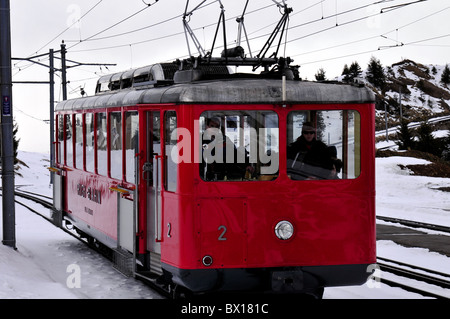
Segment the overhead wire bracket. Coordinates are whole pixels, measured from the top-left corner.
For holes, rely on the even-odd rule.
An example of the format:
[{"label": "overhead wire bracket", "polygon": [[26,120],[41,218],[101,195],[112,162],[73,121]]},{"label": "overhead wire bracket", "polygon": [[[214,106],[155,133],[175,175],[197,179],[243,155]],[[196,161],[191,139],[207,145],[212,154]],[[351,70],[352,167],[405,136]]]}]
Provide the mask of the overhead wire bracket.
[{"label": "overhead wire bracket", "polygon": [[226,34],[225,15],[225,10],[221,0],[217,0],[220,4],[221,11],[217,25],[212,45],[211,50],[208,54],[209,57],[212,57],[212,55],[220,26],[222,24],[223,31],[224,51],[223,50],[225,59],[227,59],[227,47]]},{"label": "overhead wire bracket", "polygon": [[[279,37],[278,44],[276,50],[270,57],[276,58],[283,38],[284,32],[286,31],[289,19],[289,14],[294,10],[287,6],[284,0],[282,6],[278,1],[272,0],[279,8],[283,8],[283,14],[281,18],[273,31],[259,53],[256,57],[260,59],[264,59],[268,51],[277,37],[279,33],[281,33]],[[258,65],[254,67],[254,70],[260,66]]]},{"label": "overhead wire bracket", "polygon": [[418,3],[423,2],[428,0],[418,0],[416,1],[410,2],[401,4],[388,7],[384,8],[381,9],[381,13],[384,13],[401,8],[407,6]]},{"label": "overhead wire bracket", "polygon": [[[285,0],[278,1],[272,0],[278,7],[282,15],[280,20],[262,49],[256,57],[252,57],[249,40],[244,23],[244,17],[250,0],[246,0],[242,14],[236,20],[239,25],[238,27],[237,46],[229,49],[227,49],[225,10],[221,0],[214,0],[220,4],[221,12],[217,24],[211,50],[206,53],[190,27],[188,21],[193,12],[201,7],[207,0],[203,0],[193,9],[189,11],[189,0],[186,0],[186,4],[185,11],[183,15],[183,22],[190,59],[176,62],[180,64],[180,70],[185,70],[186,65],[190,65],[193,69],[197,69],[200,64],[217,65],[251,66],[254,71],[261,66],[264,68],[264,74],[275,71],[269,71],[269,67],[275,65],[276,71],[283,72],[291,67],[288,66],[293,60],[289,58],[279,58],[277,57],[284,35],[288,28],[289,15],[293,10],[288,7]],[[215,48],[217,38],[221,28],[223,32],[223,50],[220,57],[213,57],[212,55]],[[192,39],[200,55],[196,58],[193,57],[189,44],[189,37]],[[243,32],[248,46],[250,57],[246,57],[244,50],[241,46]],[[279,35],[279,38],[276,50],[270,57],[265,57],[268,51]]]},{"label": "overhead wire bracket", "polygon": [[207,1],[208,0],[204,0],[192,10],[188,12],[189,0],[187,0],[185,9],[185,13],[183,15],[183,23],[185,35],[186,40],[188,48],[189,56],[192,56],[188,36],[190,37],[196,47],[197,50],[199,54],[200,55],[204,56],[205,52],[199,41],[195,35],[188,22],[186,18],[191,16],[195,10],[197,10],[203,3]]},{"label": "overhead wire bracket", "polygon": [[237,44],[239,46],[241,46],[242,32],[243,30],[244,32],[245,37],[247,44],[249,53],[251,58],[253,57],[252,55],[252,51],[251,51],[249,39],[247,33],[244,22],[244,18],[245,14],[249,1],[250,0],[247,0],[243,11],[241,16],[236,19],[239,25],[238,27]]}]

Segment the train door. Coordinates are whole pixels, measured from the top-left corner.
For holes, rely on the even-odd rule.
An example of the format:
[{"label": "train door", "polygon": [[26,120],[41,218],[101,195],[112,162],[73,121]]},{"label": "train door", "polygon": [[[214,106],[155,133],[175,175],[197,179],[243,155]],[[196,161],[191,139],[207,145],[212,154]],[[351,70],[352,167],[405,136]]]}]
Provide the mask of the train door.
[{"label": "train door", "polygon": [[146,154],[144,154],[145,161],[142,168],[142,173],[143,181],[146,185],[145,190],[146,221],[147,231],[147,249],[150,254],[150,270],[156,272],[160,271],[159,263],[160,265],[161,243],[160,245],[161,237],[161,160],[160,121],[160,111],[149,111],[145,112],[146,128]]},{"label": "train door", "polygon": [[55,146],[56,162],[60,164],[59,168],[53,167],[48,168],[53,173],[53,193],[55,213],[52,217],[53,223],[59,227],[63,226],[62,225],[62,214],[65,208],[65,202],[64,198],[65,194],[64,189],[65,183],[64,185],[65,180],[64,176],[65,172],[62,168],[62,164],[64,163],[64,155],[65,150],[64,135],[64,115],[57,115],[55,123],[56,123],[56,141]]}]

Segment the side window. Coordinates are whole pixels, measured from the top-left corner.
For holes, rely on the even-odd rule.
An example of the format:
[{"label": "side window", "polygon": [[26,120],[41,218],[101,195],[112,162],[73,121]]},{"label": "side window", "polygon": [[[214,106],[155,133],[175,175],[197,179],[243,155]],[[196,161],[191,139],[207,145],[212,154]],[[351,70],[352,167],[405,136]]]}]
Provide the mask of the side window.
[{"label": "side window", "polygon": [[64,164],[65,151],[64,132],[65,131],[64,126],[64,115],[58,115],[57,120],[57,133],[58,151],[58,155],[57,162],[61,164]]},{"label": "side window", "polygon": [[294,111],[289,113],[287,125],[287,175],[294,180],[352,179],[357,178],[360,174],[360,116],[357,111],[349,110],[341,110],[319,111],[313,110],[309,111]]},{"label": "side window", "polygon": [[125,167],[126,171],[126,181],[133,183],[135,182],[135,154],[139,153],[138,142],[139,144],[139,129],[138,127],[139,123],[138,112],[126,112],[125,115],[126,130],[125,135],[126,150],[125,151],[126,163]]},{"label": "side window", "polygon": [[[147,118],[148,132],[149,136],[147,136],[147,162],[153,162],[153,174],[152,179],[153,183],[153,187],[160,191],[162,187],[161,182],[161,177],[162,175],[160,169],[161,161],[156,157],[162,155],[162,146],[160,133],[161,125],[161,120],[160,111],[155,111],[147,112]],[[167,161],[165,161],[166,171],[167,172]],[[167,186],[167,182],[166,183],[166,189],[168,189]],[[176,185],[173,190],[175,192]],[[165,176],[167,180],[167,174]],[[172,170],[174,168],[171,166]]]},{"label": "side window", "polygon": [[177,183],[177,166],[178,158],[174,158],[178,155],[177,146],[177,116],[175,111],[166,111],[164,117],[164,133],[165,155],[164,162],[165,160],[165,189],[172,192],[176,191]]},{"label": "side window", "polygon": [[106,176],[107,174],[107,140],[108,136],[107,131],[107,126],[106,113],[96,113],[96,121],[97,127],[96,125],[97,135],[97,168],[98,174]]},{"label": "side window", "polygon": [[76,114],[75,117],[75,143],[76,167],[80,169],[83,169],[83,158],[84,154],[83,143],[83,115],[81,114]]},{"label": "side window", "polygon": [[65,119],[66,141],[66,148],[67,152],[66,163],[68,166],[72,167],[74,166],[73,159],[74,152],[73,145],[73,132],[72,119],[72,115],[65,115]]},{"label": "side window", "polygon": [[110,114],[110,130],[109,134],[110,138],[110,145],[111,152],[110,156],[111,160],[111,177],[117,179],[122,179],[122,125],[121,127],[122,119],[122,114],[119,112],[114,112]]},{"label": "side window", "polygon": [[85,137],[86,145],[85,149],[86,155],[86,170],[90,172],[94,172],[95,165],[94,160],[94,156],[95,152],[94,147],[94,115],[91,113],[89,113],[85,115]]},{"label": "side window", "polygon": [[276,179],[279,173],[279,126],[278,115],[271,111],[208,111],[201,114],[199,123],[201,140],[200,175],[203,180],[208,181],[270,181]]}]

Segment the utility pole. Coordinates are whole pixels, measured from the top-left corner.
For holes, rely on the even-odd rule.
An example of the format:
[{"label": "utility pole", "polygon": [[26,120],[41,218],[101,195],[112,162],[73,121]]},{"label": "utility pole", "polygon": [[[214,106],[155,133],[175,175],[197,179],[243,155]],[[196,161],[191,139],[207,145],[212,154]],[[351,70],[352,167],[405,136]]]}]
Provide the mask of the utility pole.
[{"label": "utility pole", "polygon": [[[62,41],[61,48],[60,53],[61,51],[61,72],[62,86],[62,90],[63,100],[67,100],[67,84],[71,82],[69,81],[68,83],[67,78],[67,71],[68,69],[80,66],[116,66],[116,64],[106,63],[83,63],[67,59],[66,57],[67,51],[64,41]],[[73,63],[73,65],[67,65],[67,62]]]},{"label": "utility pole", "polygon": [[12,92],[11,46],[10,13],[10,0],[0,0],[0,75],[1,97],[1,122],[2,144],[2,199],[3,227],[3,237],[2,244],[16,249],[15,218],[14,185],[14,160],[13,137],[13,115]]},{"label": "utility pole", "polygon": [[67,75],[66,56],[66,46],[63,41],[61,45],[61,60],[62,88],[63,100],[67,100]]},{"label": "utility pole", "polygon": [[389,142],[388,123],[388,119],[387,106],[388,106],[386,102],[384,101],[383,100],[385,115],[385,123],[386,137],[386,141]]},{"label": "utility pole", "polygon": [[[12,57],[11,60],[27,61],[41,66],[49,68],[49,81],[13,81],[12,84],[49,84],[50,88],[50,97],[49,101],[50,105],[50,117],[49,121],[50,125],[50,163],[52,168],[55,162],[54,139],[54,105],[55,101],[54,94],[54,77],[55,71],[60,71],[54,68],[54,50],[50,48],[49,53],[33,56],[26,58],[16,58]],[[34,60],[49,55],[49,64],[48,66],[38,61]],[[53,172],[50,175],[50,183],[53,184]]]},{"label": "utility pole", "polygon": [[[55,71],[54,66],[54,50],[50,48],[49,53],[49,83],[50,91],[49,89],[50,97],[50,120],[49,118],[50,126],[50,167],[54,167],[55,161],[54,136],[55,138],[54,129],[54,101],[55,103],[54,96],[54,75]],[[53,171],[50,174],[50,182],[53,186],[54,175]]]},{"label": "utility pole", "polygon": [[[50,166],[54,168],[55,160],[55,156],[54,139],[55,135],[54,110],[55,101],[54,94],[55,91],[54,86],[54,80],[55,72],[61,72],[63,101],[67,99],[67,69],[78,66],[114,66],[117,64],[95,63],[82,63],[66,59],[66,46],[63,41],[61,45],[61,50],[55,51],[52,49],[47,53],[25,58],[12,58],[12,60],[26,61],[45,67],[49,68],[49,81],[14,81],[15,84],[49,84],[50,102],[50,121],[49,119],[50,127]],[[49,57],[49,65],[46,65],[36,60],[48,55]],[[61,69],[54,68],[54,59],[56,58],[61,59]],[[50,173],[50,183],[53,185],[54,173]],[[55,53],[61,53],[61,58],[55,57]],[[73,66],[67,66],[67,62],[75,63]]]}]

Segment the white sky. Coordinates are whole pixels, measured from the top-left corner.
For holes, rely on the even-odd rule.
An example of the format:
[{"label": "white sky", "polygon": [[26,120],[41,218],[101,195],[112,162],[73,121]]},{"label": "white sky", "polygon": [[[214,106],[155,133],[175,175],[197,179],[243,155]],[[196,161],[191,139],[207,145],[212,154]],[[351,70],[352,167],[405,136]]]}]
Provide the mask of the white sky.
[{"label": "white sky", "polygon": [[[58,51],[62,40],[66,42],[68,50],[67,59],[84,63],[117,63],[116,67],[80,66],[68,70],[69,98],[79,97],[80,87],[84,87],[88,95],[93,95],[96,79],[101,75],[184,57],[188,54],[181,18],[187,0],[144,0],[155,5],[147,7],[142,0],[20,0],[11,2],[12,57],[21,58],[49,52],[50,47]],[[450,2],[441,0],[426,0],[395,10],[386,9],[415,0],[363,0],[359,1],[341,0],[310,0],[298,1],[288,0],[287,4],[293,8],[289,24],[288,41],[287,47],[282,46],[278,56],[291,56],[300,67],[300,76],[311,81],[319,68],[323,68],[329,80],[341,74],[344,64],[350,64],[356,60],[364,70],[372,55],[378,58],[383,65],[390,65],[406,58],[422,63],[443,65],[450,62]],[[13,94],[14,115],[19,125],[20,148],[25,150],[49,152],[49,126],[41,120],[49,119],[49,86],[44,84],[34,85],[15,84]],[[250,0],[245,18],[245,26],[250,39],[250,45],[254,55],[258,53],[281,16],[272,0]],[[205,50],[210,50],[215,29],[220,13],[219,1],[207,0],[204,4],[205,8],[194,12],[190,19],[190,25]],[[48,69],[25,62],[13,61],[13,81],[48,81]],[[230,48],[237,37],[237,24],[235,18],[243,12],[245,0],[222,0],[227,21],[227,41]],[[219,55],[222,50],[223,39],[220,31],[213,55]],[[55,100],[61,100],[59,73],[56,75]],[[200,4],[202,0],[190,0],[190,10]],[[117,23],[142,9],[146,9],[121,23]],[[198,54],[191,42],[192,55]],[[39,61],[48,65],[48,60],[44,57]],[[60,68],[60,61],[55,59],[55,66]],[[248,54],[247,43],[242,44]],[[137,32],[129,32],[137,29],[143,29]]]}]

